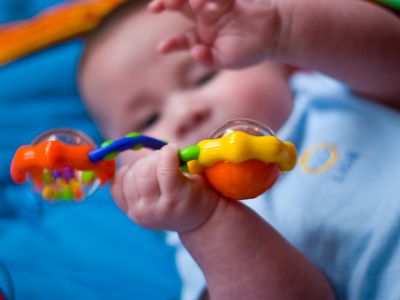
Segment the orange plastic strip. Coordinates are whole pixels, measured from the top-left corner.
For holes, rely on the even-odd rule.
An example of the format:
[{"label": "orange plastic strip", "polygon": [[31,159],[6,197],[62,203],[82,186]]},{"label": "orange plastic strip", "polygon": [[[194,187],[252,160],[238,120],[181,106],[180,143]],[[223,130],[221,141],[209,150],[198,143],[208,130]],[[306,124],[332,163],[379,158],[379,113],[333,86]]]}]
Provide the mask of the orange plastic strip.
[{"label": "orange plastic strip", "polygon": [[66,4],[61,4],[47,10],[32,19],[0,26],[0,65],[7,63],[38,50],[77,36],[93,29],[100,23],[103,18],[118,6],[128,0],[89,0]]},{"label": "orange plastic strip", "polygon": [[25,183],[26,179],[26,174],[29,173],[34,181],[38,180],[38,174],[44,169],[60,169],[68,166],[80,171],[89,170],[95,172],[100,181],[101,185],[105,184],[113,178],[116,168],[116,164],[114,160],[110,160],[94,163],[89,160],[88,154],[93,148],[92,146],[84,145],[69,145],[59,141],[47,141],[38,145],[32,146],[23,146],[18,149],[14,156],[10,170],[11,176],[14,182],[19,183]]}]

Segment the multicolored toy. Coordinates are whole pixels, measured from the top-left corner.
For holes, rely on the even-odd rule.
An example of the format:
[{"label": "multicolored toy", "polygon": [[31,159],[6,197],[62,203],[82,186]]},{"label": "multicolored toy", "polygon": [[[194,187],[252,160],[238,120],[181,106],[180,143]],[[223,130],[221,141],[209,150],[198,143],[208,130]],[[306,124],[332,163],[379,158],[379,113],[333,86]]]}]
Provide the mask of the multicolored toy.
[{"label": "multicolored toy", "polygon": [[[38,137],[32,145],[20,147],[16,152],[10,168],[11,178],[17,183],[25,183],[28,178],[32,181],[34,190],[42,195],[44,199],[51,202],[70,201],[80,202],[100,185],[104,185],[112,179],[116,170],[115,158],[120,152],[131,149],[138,150],[142,148],[159,149],[164,146],[166,142],[136,133],[132,133],[121,139],[114,141],[106,141],[97,149],[92,140],[81,132],[67,129],[58,129],[46,133]],[[195,145],[179,150],[180,163],[182,168],[192,174],[203,174],[217,191],[226,197],[237,200],[253,198],[270,189],[283,171],[289,171],[296,165],[296,149],[292,143],[280,141],[270,130],[253,121],[245,119],[239,119],[227,123],[213,134],[211,139],[204,140]]]}]

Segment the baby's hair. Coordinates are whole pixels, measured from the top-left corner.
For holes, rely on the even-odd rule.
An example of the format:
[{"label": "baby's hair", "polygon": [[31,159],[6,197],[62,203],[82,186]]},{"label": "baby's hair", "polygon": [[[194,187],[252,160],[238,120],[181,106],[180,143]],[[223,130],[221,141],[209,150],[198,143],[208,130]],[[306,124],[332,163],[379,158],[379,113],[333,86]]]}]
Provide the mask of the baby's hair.
[{"label": "baby's hair", "polygon": [[125,3],[119,6],[103,19],[99,26],[84,36],[84,51],[81,58],[81,67],[84,62],[86,56],[96,44],[99,41],[106,36],[109,31],[112,27],[117,26],[128,16],[138,10],[145,7],[149,2],[149,0],[130,0]]}]

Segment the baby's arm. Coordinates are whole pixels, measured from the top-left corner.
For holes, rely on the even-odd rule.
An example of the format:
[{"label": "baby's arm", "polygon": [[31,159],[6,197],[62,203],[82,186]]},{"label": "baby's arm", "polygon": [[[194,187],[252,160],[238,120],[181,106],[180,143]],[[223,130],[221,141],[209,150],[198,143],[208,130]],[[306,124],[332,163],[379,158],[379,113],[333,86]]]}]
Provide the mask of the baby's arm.
[{"label": "baby's arm", "polygon": [[251,210],[241,203],[227,200],[222,198],[211,218],[202,226],[193,231],[180,234],[181,240],[201,268],[207,281],[208,291],[211,299],[310,299],[335,299],[328,284],[318,269],[299,252],[294,248],[267,223]]},{"label": "baby's arm", "polygon": [[211,299],[328,299],[334,299],[333,295],[328,284],[318,269],[256,214],[240,202],[230,201],[217,195],[199,176],[187,178],[178,170],[177,147],[167,146],[160,150],[154,152],[118,173],[112,187],[113,196],[121,208],[136,222],[146,227],[157,229],[177,230],[181,239],[204,273],[206,278]]},{"label": "baby's arm", "polygon": [[368,1],[354,0],[338,0],[334,1],[318,0],[263,0],[259,1],[247,0],[154,0],[150,7],[151,11],[158,12],[168,9],[181,11],[196,21],[194,29],[168,38],[160,43],[160,50],[165,53],[187,48],[197,60],[220,67],[241,67],[268,59],[309,69],[321,71],[344,82],[356,92],[400,107],[400,74],[400,19],[390,12]]},{"label": "baby's arm", "polygon": [[338,0],[334,1],[316,0],[304,0],[300,1],[283,1],[281,5],[288,5],[282,10],[288,14],[290,18],[283,18],[288,24],[283,24],[282,39],[276,54],[276,59],[303,67],[320,71],[330,75],[344,82],[356,92],[400,107],[400,19],[390,12],[368,1],[352,0]]}]

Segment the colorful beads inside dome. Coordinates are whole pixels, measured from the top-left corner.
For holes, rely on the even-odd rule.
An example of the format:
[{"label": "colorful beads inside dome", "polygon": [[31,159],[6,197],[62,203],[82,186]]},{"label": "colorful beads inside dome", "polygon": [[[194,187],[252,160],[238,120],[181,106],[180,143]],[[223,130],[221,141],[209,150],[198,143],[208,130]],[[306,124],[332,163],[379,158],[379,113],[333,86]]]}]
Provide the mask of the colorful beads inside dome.
[{"label": "colorful beads inside dome", "polygon": [[[80,202],[95,191],[99,185],[99,180],[96,175],[96,173],[90,170],[77,170],[71,165],[56,169],[45,169],[41,170],[41,180],[35,180],[33,185],[36,192],[37,192],[46,200],[53,203],[60,202],[69,202],[67,201]],[[33,145],[37,145],[43,142],[52,140],[59,141],[69,145],[87,145],[95,147],[95,143],[91,139],[81,132],[68,129],[57,129],[45,133],[37,138],[33,143]]]}]

